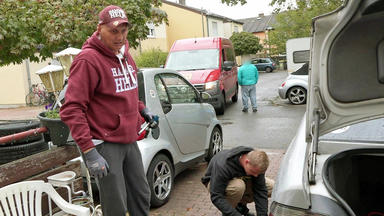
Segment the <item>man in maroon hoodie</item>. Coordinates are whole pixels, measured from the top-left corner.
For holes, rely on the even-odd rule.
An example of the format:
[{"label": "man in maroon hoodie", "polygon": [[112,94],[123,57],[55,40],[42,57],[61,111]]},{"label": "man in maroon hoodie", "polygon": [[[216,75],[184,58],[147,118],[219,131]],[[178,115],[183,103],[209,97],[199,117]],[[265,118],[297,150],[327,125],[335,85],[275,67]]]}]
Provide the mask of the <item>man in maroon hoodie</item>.
[{"label": "man in maroon hoodie", "polygon": [[75,58],[71,67],[67,91],[65,97],[65,102],[60,111],[61,118],[69,127],[73,137],[83,153],[86,164],[92,176],[96,178],[100,193],[103,216],[122,216],[127,214],[135,216],[145,216],[149,214],[150,198],[150,192],[143,166],[141,155],[136,142],[138,135],[140,114],[148,123],[154,120],[146,107],[138,98],[137,68],[133,59],[128,51],[129,47],[127,39],[127,34],[131,25],[128,20],[124,11],[119,7],[111,5],[103,9],[99,14],[99,22],[96,32],[84,43],[81,53]]}]

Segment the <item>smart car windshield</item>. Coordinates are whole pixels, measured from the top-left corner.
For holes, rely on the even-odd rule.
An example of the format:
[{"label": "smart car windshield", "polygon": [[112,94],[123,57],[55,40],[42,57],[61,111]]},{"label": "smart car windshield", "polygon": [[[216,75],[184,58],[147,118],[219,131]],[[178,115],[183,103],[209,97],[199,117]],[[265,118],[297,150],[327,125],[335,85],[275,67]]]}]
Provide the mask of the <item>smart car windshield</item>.
[{"label": "smart car windshield", "polygon": [[185,70],[194,70],[211,69],[215,69],[219,67],[219,49],[205,49],[203,50],[193,50],[173,52],[169,55],[165,68],[170,69],[187,71]]}]

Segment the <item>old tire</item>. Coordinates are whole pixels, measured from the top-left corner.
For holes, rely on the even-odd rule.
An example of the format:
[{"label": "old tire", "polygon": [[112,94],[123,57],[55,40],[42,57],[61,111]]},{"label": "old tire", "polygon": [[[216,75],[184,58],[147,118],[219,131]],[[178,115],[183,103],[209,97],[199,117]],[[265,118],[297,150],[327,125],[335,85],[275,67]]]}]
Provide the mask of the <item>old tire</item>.
[{"label": "old tire", "polygon": [[219,128],[215,127],[212,132],[211,134],[209,146],[208,153],[205,159],[208,163],[212,158],[212,157],[222,150],[223,148],[223,140],[222,133]]},{"label": "old tire", "polygon": [[270,73],[274,70],[271,69],[273,68],[267,67],[265,71],[267,72],[265,73]]},{"label": "old tire", "polygon": [[3,164],[32,155],[43,151],[48,150],[48,144],[42,139],[39,140],[34,142],[33,142],[25,144],[21,144],[13,146],[0,147],[0,164]]},{"label": "old tire", "polygon": [[152,161],[148,169],[147,178],[151,193],[151,207],[158,207],[163,205],[168,202],[170,197],[173,186],[174,181],[173,176],[174,178],[174,173],[172,164],[170,160],[167,156],[163,154],[158,154],[160,155],[155,156]]},{"label": "old tire", "polygon": [[287,97],[292,104],[297,105],[303,104],[306,103],[307,95],[307,93],[305,89],[301,87],[296,86],[291,88],[290,88],[287,93]]},{"label": "old tire", "polygon": [[233,95],[231,99],[233,103],[236,103],[238,100],[238,91],[239,89],[237,84],[236,86],[236,90],[235,95]]},{"label": "old tire", "polygon": [[226,102],[225,97],[226,96],[222,93],[219,99],[220,103],[220,105],[216,110],[216,114],[219,115],[223,115],[225,111]]},{"label": "old tire", "polygon": [[[40,121],[30,120],[25,120],[21,121],[16,121],[8,123],[4,123],[0,124],[0,137],[1,137],[18,133],[26,131],[40,127]],[[40,134],[36,134],[38,135],[32,135],[16,141],[12,141],[6,144],[18,145],[19,144],[30,143],[42,139],[42,135]]]}]

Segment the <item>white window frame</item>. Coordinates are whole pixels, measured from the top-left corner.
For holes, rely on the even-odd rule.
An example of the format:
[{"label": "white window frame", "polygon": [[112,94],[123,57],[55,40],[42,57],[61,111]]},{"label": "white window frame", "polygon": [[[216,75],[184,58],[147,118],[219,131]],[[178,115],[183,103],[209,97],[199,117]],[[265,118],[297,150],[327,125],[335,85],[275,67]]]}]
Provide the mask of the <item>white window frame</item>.
[{"label": "white window frame", "polygon": [[212,26],[212,36],[218,36],[218,22],[217,21],[213,21],[211,22]]},{"label": "white window frame", "polygon": [[156,37],[155,30],[155,25],[151,22],[149,22],[146,24],[149,29],[147,36],[149,38],[154,38]]}]

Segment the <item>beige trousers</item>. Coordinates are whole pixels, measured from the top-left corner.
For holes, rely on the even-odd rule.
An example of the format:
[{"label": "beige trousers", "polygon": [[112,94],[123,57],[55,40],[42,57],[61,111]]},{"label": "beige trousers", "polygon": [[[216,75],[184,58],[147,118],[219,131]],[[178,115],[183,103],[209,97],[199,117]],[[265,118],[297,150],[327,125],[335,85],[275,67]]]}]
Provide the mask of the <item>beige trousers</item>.
[{"label": "beige trousers", "polygon": [[[236,207],[238,203],[244,203],[244,204],[253,202],[254,200],[253,201],[252,183],[251,178],[233,178],[229,183],[226,189],[226,198],[228,201],[232,206],[232,207]],[[274,184],[274,180],[271,179],[267,177],[265,177],[266,184],[268,191],[268,197],[272,196],[271,195]]]}]

